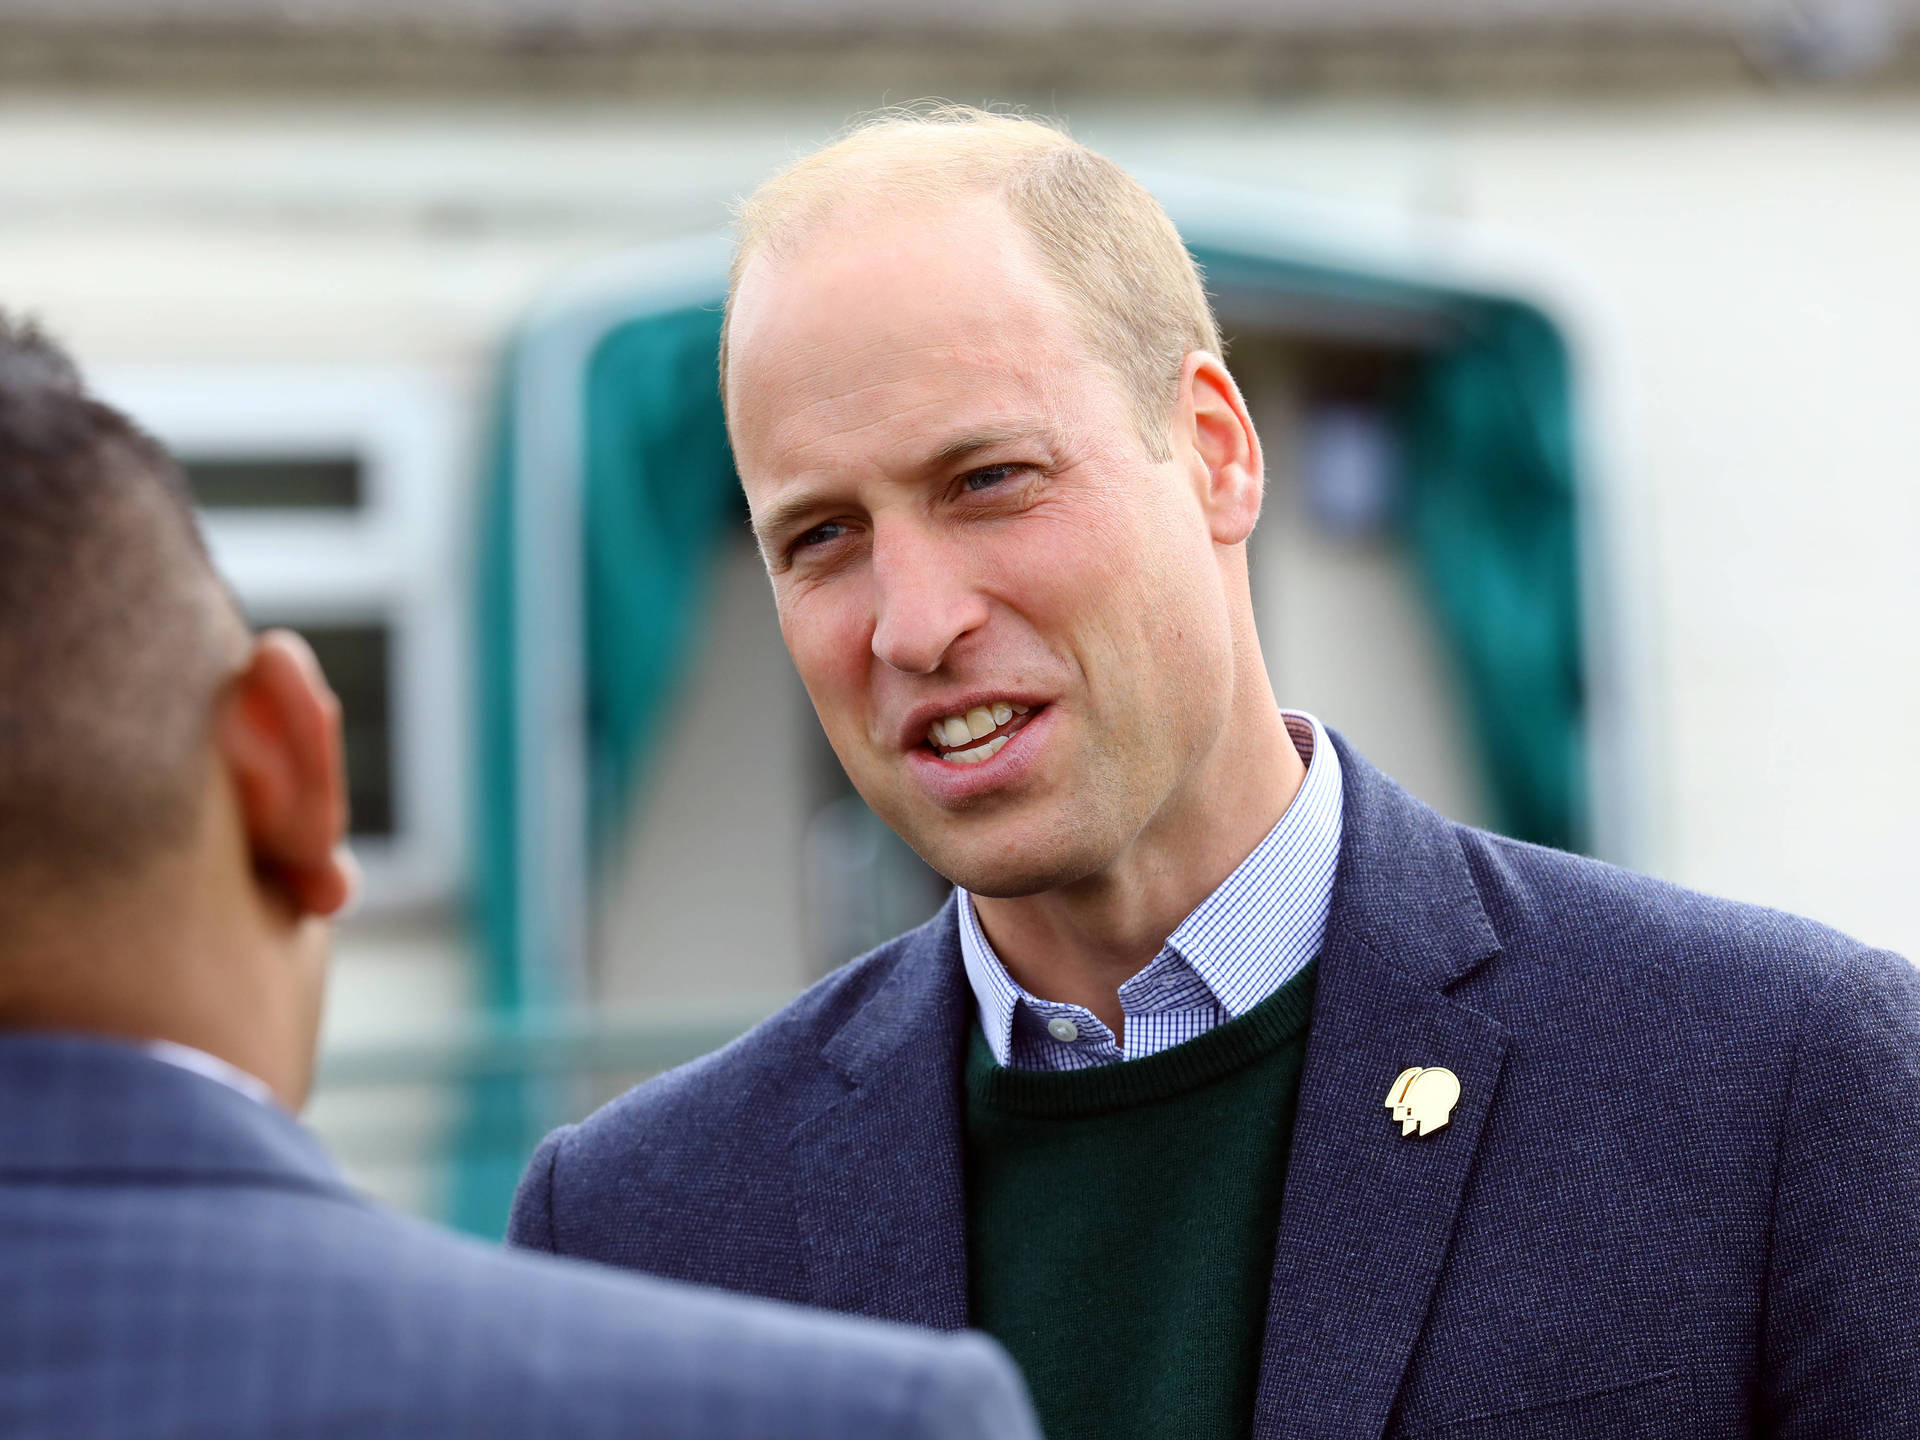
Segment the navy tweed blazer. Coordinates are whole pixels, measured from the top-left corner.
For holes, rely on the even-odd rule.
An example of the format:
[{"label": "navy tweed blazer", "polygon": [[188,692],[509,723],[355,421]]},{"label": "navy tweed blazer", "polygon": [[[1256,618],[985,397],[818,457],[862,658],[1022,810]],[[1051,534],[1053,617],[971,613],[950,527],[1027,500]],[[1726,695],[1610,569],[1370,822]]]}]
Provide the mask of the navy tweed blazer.
[{"label": "navy tweed blazer", "polygon": [[[1632,873],[1450,824],[1377,773],[1337,737],[1344,774],[1345,824],[1271,1278],[1254,1434],[1315,1440],[1400,1437],[1895,1440],[1920,1438],[1920,976],[1906,962],[1803,919],[1694,894]],[[510,1232],[516,1244],[757,1294],[952,1329],[967,1321],[961,1061],[971,1011],[951,905],[926,925],[841,969],[729,1048],[647,1083],[542,1143],[523,1180]],[[1407,1066],[1447,1066],[1463,1089],[1448,1126],[1405,1137],[1382,1101]]]},{"label": "navy tweed blazer", "polygon": [[496,1250],[373,1207],[350,1192],[319,1147],[293,1120],[222,1085],[118,1043],[0,1034],[0,1435],[13,1440],[304,1440],[308,1437],[654,1437],[658,1440],[885,1435],[910,1440],[996,1440],[1036,1435],[1010,1363],[980,1337],[942,1338]]}]

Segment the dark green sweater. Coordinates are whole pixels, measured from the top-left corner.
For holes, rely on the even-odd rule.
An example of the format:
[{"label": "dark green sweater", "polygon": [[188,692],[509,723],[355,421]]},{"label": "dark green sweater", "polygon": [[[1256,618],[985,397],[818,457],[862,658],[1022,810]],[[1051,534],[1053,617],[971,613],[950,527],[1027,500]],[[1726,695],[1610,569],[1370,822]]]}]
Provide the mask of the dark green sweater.
[{"label": "dark green sweater", "polygon": [[1048,1439],[1239,1440],[1250,1431],[1286,1164],[1317,965],[1312,966],[1253,1010],[1195,1039],[1145,1058],[1078,1071],[1046,1072],[1000,1068],[976,1026],[967,1071],[968,1244],[972,1323],[1001,1340],[1024,1370]]}]

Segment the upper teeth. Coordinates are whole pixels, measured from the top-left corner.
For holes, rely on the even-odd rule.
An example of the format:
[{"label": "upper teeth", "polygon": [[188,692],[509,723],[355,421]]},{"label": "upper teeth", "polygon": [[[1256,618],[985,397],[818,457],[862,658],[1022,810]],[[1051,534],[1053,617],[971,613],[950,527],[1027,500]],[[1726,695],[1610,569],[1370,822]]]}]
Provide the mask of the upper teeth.
[{"label": "upper teeth", "polygon": [[987,705],[976,706],[963,714],[951,715],[932,722],[927,729],[927,739],[936,746],[957,747],[965,745],[969,740],[978,739],[1005,724],[1016,714],[1027,714],[1030,707],[1003,701],[997,701]]}]

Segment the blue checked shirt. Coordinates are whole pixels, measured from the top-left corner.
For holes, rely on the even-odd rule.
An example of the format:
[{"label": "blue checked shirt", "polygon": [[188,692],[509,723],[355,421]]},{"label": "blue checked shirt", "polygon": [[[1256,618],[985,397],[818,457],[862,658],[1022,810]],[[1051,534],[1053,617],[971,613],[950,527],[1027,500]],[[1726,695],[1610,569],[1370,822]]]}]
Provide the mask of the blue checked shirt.
[{"label": "blue checked shirt", "polygon": [[1284,711],[1285,724],[1309,772],[1279,823],[1213,893],[1182,922],[1152,961],[1120,987],[1125,1048],[1099,1019],[1083,1007],[1038,998],[1016,983],[988,943],[966,891],[958,892],[961,948],[983,1028],[998,1064],[1026,1069],[1063,1070],[1086,1068],[1153,1054],[1184,1042],[1250,1010],[1306,967],[1320,948],[1331,896],[1341,834],[1342,790],[1338,755],[1317,719],[1302,712]]}]

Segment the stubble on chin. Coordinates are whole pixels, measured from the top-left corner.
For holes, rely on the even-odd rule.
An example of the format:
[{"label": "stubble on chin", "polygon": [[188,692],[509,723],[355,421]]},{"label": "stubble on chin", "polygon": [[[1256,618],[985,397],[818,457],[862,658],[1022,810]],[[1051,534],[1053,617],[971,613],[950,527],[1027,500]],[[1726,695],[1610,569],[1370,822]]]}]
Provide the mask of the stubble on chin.
[{"label": "stubble on chin", "polygon": [[1110,863],[1112,846],[1102,838],[1118,828],[1109,817],[1086,814],[1082,806],[1041,814],[970,817],[951,833],[902,836],[942,876],[969,893],[992,899],[1020,899],[1053,891],[1085,879]]}]

